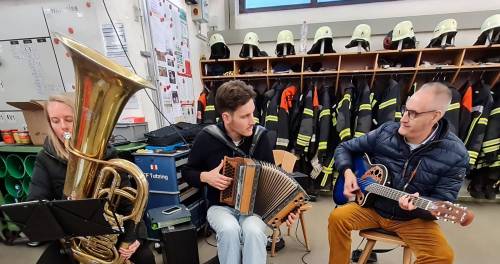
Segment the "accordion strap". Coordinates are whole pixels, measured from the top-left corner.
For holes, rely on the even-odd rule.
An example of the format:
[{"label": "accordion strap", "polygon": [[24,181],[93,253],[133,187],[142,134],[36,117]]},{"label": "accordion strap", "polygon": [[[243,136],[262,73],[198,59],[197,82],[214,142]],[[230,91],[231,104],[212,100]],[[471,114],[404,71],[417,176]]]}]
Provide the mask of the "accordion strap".
[{"label": "accordion strap", "polygon": [[253,138],[252,139],[252,143],[248,155],[242,150],[235,145],[232,141],[228,140],[224,133],[217,125],[213,124],[204,128],[204,130],[217,139],[236,152],[242,157],[253,156],[253,154],[261,137],[266,129],[264,127],[257,125],[256,126]]}]

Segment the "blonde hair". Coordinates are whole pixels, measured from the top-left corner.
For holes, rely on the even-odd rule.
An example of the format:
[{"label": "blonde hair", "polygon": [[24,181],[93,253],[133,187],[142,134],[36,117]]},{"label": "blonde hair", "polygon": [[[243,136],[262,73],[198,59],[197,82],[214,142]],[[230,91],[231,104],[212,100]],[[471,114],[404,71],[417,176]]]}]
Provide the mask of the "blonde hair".
[{"label": "blonde hair", "polygon": [[68,106],[72,109],[74,114],[75,108],[75,96],[73,92],[65,92],[50,96],[45,104],[44,110],[45,116],[47,120],[49,125],[48,138],[49,142],[53,147],[57,156],[62,159],[67,160],[68,158],[68,153],[65,148],[64,144],[57,136],[52,128],[50,120],[47,109],[48,104],[52,102],[57,102],[62,103]]}]

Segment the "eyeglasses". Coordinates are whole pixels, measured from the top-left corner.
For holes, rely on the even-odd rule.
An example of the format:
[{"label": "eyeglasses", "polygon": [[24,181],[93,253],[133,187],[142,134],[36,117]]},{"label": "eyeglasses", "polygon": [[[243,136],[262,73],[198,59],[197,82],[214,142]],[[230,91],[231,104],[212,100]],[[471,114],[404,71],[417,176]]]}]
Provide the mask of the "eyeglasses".
[{"label": "eyeglasses", "polygon": [[417,118],[421,115],[423,114],[430,113],[438,111],[439,110],[434,110],[422,112],[418,112],[413,110],[408,110],[404,104],[401,108],[401,116],[403,117],[405,113],[408,113],[408,116],[410,120],[413,120]]}]

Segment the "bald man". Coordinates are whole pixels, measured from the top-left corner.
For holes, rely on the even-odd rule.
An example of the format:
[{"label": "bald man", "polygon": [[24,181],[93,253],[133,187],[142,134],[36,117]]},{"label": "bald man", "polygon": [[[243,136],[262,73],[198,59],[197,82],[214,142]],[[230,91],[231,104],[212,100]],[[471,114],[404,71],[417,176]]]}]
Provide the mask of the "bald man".
[{"label": "bald man", "polygon": [[345,177],[344,195],[351,198],[359,188],[352,170],[352,159],[354,154],[367,153],[373,163],[385,164],[392,178],[388,186],[412,194],[395,201],[377,195],[371,207],[362,207],[354,203],[349,203],[333,210],[330,215],[328,228],[330,249],[329,263],[342,264],[349,263],[351,248],[351,231],[372,228],[380,228],[397,233],[409,246],[417,258],[417,264],[432,263],[453,263],[453,253],[433,215],[426,211],[415,207],[413,203],[415,197],[421,196],[431,200],[449,201],[454,202],[457,198],[458,193],[468,169],[468,153],[461,140],[449,131],[447,122],[443,117],[451,100],[451,92],[447,86],[434,82],[423,85],[407,102],[401,109],[402,117],[400,123],[388,122],[364,136],[344,142],[338,146],[335,152],[335,164],[340,173]]}]

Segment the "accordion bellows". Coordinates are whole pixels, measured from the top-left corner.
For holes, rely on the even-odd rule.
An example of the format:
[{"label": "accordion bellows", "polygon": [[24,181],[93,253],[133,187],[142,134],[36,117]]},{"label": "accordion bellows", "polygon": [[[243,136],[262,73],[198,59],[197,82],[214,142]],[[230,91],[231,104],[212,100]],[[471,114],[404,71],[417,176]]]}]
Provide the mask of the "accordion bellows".
[{"label": "accordion bellows", "polygon": [[220,202],[233,207],[243,215],[247,215],[256,214],[262,217],[263,221],[268,225],[272,227],[278,227],[282,222],[286,221],[288,214],[306,203],[307,194],[296,181],[280,168],[272,164],[247,158],[235,157],[236,158],[224,157],[223,175],[233,178],[231,185],[220,194]]}]

